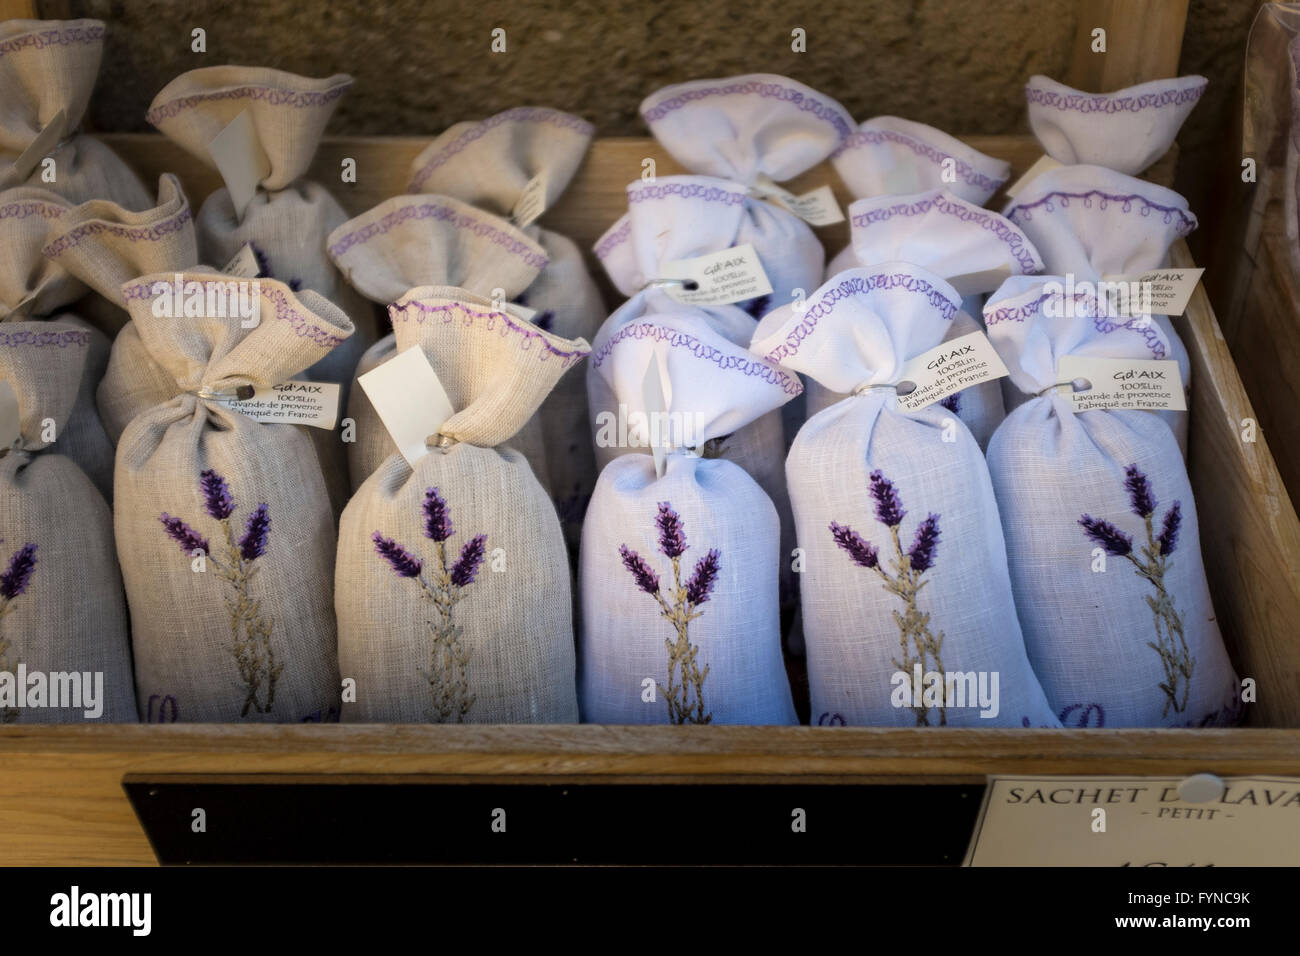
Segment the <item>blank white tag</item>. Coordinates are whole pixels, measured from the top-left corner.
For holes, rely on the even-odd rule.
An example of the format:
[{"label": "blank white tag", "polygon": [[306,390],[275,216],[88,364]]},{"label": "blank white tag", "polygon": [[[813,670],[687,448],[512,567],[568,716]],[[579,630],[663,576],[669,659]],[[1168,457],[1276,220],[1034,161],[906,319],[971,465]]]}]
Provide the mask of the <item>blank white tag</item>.
[{"label": "blank white tag", "polygon": [[910,381],[917,387],[906,395],[898,395],[898,404],[911,412],[922,409],[955,393],[981,383],[1008,375],[1008,371],[995,350],[982,331],[976,331],[949,341],[914,358],[906,363],[899,377],[899,382]]},{"label": "blank white tag", "polygon": [[223,274],[249,279],[257,278],[261,270],[251,243],[245,243],[231,260],[222,269]]},{"label": "blank white tag", "polygon": [[662,277],[694,282],[697,288],[687,289],[680,285],[668,285],[664,287],[669,296],[680,302],[698,305],[717,305],[734,303],[773,293],[772,286],[752,245],[746,244],[697,257],[666,263],[661,270]]},{"label": "blank white tag", "polygon": [[422,347],[412,346],[357,379],[404,458],[414,468],[419,460],[430,452],[425,440],[436,433],[455,411]]},{"label": "blank white tag", "polygon": [[54,148],[63,136],[66,120],[64,111],[60,110],[38,134],[14,162],[0,186],[6,187],[23,183],[37,166]]},{"label": "blank white tag", "polygon": [[830,186],[825,185],[800,196],[795,195],[764,176],[759,175],[754,190],[762,198],[769,199],[815,227],[842,223],[845,218]]},{"label": "blank white tag", "polygon": [[651,446],[657,478],[662,478],[665,470],[666,450],[663,443],[663,433],[655,424],[666,422],[667,403],[664,392],[662,370],[657,352],[652,352],[642,383],[643,404],[647,417],[648,440]]},{"label": "blank white tag", "polygon": [[5,381],[0,381],[0,450],[6,450],[12,447],[21,436],[20,423],[20,412],[16,393],[11,384]]},{"label": "blank white tag", "polygon": [[538,310],[514,303],[510,302],[504,302],[501,307],[508,313],[516,316],[525,321],[531,322],[533,318],[537,315]]},{"label": "blank white tag", "polygon": [[230,194],[237,218],[241,221],[248,205],[256,194],[258,185],[271,171],[270,161],[258,140],[250,113],[246,110],[241,113],[216,136],[209,145],[209,152]]},{"label": "blank white tag", "polygon": [[256,386],[252,398],[242,400],[211,400],[248,416],[261,423],[296,424],[332,430],[337,420],[340,397],[340,384],[323,382],[290,381],[271,386]]},{"label": "blank white tag", "polygon": [[1007,198],[1013,198],[1033,180],[1043,173],[1064,165],[1046,154],[1038,159],[1017,181],[1005,189]]},{"label": "blank white tag", "polygon": [[1132,276],[1112,275],[1104,276],[1102,282],[1125,284],[1115,297],[1116,308],[1113,314],[1123,317],[1131,317],[1141,315],[1155,315],[1178,316],[1184,314],[1189,300],[1196,288],[1203,273],[1204,268],[1169,268],[1152,270]]},{"label": "blank white tag", "polygon": [[526,185],[512,211],[510,219],[517,227],[522,228],[529,225],[542,215],[546,208],[547,188],[547,176],[545,170],[531,179]]},{"label": "blank white tag", "polygon": [[1004,265],[994,269],[964,274],[948,278],[949,284],[964,298],[969,296],[995,291],[1010,276],[1011,272],[1008,266]]},{"label": "blank white tag", "polygon": [[1075,413],[1093,410],[1186,410],[1185,394],[1177,362],[1173,360],[1146,360],[1105,358],[1065,355],[1058,361],[1058,382],[1072,382],[1085,379],[1092,387],[1083,391],[1073,391],[1069,385],[1058,388],[1058,394],[1071,400],[1071,408]]}]

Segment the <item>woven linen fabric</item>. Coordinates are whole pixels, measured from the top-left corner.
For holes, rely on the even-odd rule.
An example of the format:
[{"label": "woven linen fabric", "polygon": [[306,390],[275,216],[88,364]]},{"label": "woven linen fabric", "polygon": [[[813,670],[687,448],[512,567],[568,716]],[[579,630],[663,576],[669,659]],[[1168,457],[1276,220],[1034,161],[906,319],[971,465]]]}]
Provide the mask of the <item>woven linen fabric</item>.
[{"label": "woven linen fabric", "polygon": [[[1132,276],[1167,265],[1171,244],[1193,231],[1198,223],[1185,198],[1171,190],[1100,166],[1074,165],[1050,170],[1031,181],[1010,203],[1004,214],[1024,230],[1041,254],[1046,272],[1058,276],[1072,275],[1076,284],[1084,282],[1095,284],[1109,277]],[[1191,367],[1187,350],[1168,316],[1151,315],[1151,323],[1161,334],[1150,337],[1150,358],[1177,360],[1185,391],[1190,397]],[[1172,429],[1185,458],[1187,446],[1189,412],[1161,410],[1157,413]],[[1020,392],[1012,398],[1017,405],[1024,398]]]},{"label": "woven linen fabric", "polygon": [[[858,200],[849,207],[851,245],[832,262],[830,276],[853,266],[869,266],[875,262],[900,261],[920,266],[948,281],[967,281],[962,308],[949,325],[948,340],[982,330],[982,323],[970,310],[982,316],[983,293],[993,291],[1006,276],[1041,272],[1044,262],[1023,232],[1007,219],[940,188],[910,195],[878,197]],[[1001,384],[995,379],[960,391],[945,402],[962,419],[983,449],[1004,415]],[[820,387],[809,392],[809,413],[815,413],[846,397],[830,393]]]},{"label": "woven linen fabric", "polygon": [[1025,85],[1030,128],[1048,155],[1066,165],[1085,164],[1102,166],[1136,177],[1167,153],[1181,127],[1209,84],[1207,78],[1197,75],[1155,80],[1108,93],[1096,94],[1079,91],[1043,75],[1033,75]]},{"label": "woven linen fabric", "polygon": [[1007,162],[985,154],[940,130],[925,124],[892,116],[878,116],[862,122],[840,145],[831,157],[832,164],[855,198],[862,199],[888,195],[904,195],[936,189],[946,189],[954,195],[976,206],[985,205],[1010,177],[1010,167]]},{"label": "woven linen fabric", "polygon": [[[17,397],[20,437],[0,458],[0,726],[32,723],[137,722],[125,604],[114,546],[111,514],[103,497],[79,467],[62,451],[69,417],[76,404],[92,342],[92,329],[57,320],[5,322],[0,328],[0,381],[10,386]],[[57,685],[81,690],[81,701],[53,700]],[[33,702],[32,674],[44,682],[45,691]],[[19,706],[13,691],[38,707]],[[27,682],[19,683],[19,668],[26,670]],[[55,441],[49,441],[51,422]]]},{"label": "woven linen fabric", "polygon": [[937,404],[908,412],[890,390],[906,362],[942,342],[962,300],[941,277],[908,263],[888,262],[844,272],[814,292],[803,312],[785,306],[763,319],[750,350],[848,397],[811,417],[797,435],[786,465],[799,545],[805,562],[800,581],[813,721],[817,725],[946,726],[1059,726],[1027,659],[1013,600],[998,508],[983,456],[968,430]]},{"label": "woven linen fabric", "polygon": [[341,517],[335,591],[342,675],[357,681],[356,701],[344,701],[343,720],[454,723],[571,723],[577,721],[571,571],[557,512],[525,459],[509,445],[565,372],[589,352],[587,341],[562,339],[498,309],[491,300],[453,287],[421,287],[410,290],[390,307],[397,350],[423,349],[456,411],[437,431],[448,447],[434,447],[412,467],[395,451],[362,484]]},{"label": "woven linen fabric", "polygon": [[[533,179],[542,177],[547,210],[561,197],[582,163],[595,133],[592,125],[576,116],[544,107],[516,107],[483,120],[456,124],[436,140],[413,161],[409,192],[449,195],[501,217],[511,217]],[[583,516],[596,479],[596,464],[587,433],[588,413],[584,371],[573,365],[554,388],[538,412],[540,431],[531,425],[515,439],[514,447],[536,464],[539,450],[545,457],[547,468],[534,470],[554,500],[571,553],[577,554]],[[534,222],[520,229],[541,246],[547,260],[544,268],[514,301],[536,311],[532,321],[542,329],[564,338],[592,340],[607,310],[574,241]]]},{"label": "woven linen fabric", "polygon": [[[390,199],[342,225],[329,236],[328,251],[339,270],[367,298],[387,306],[414,288],[424,286],[458,287],[482,297],[500,296],[502,310],[533,282],[548,261],[539,243],[499,218],[456,199],[434,195],[405,195]],[[354,492],[394,450],[392,441],[363,388],[353,386],[346,414],[356,422],[356,440],[348,446],[349,471]],[[515,449],[524,454],[544,488],[549,486],[541,420],[533,419],[523,425]],[[395,334],[388,334],[364,353],[356,374],[362,376],[398,353]]]},{"label": "woven linen fabric", "polygon": [[100,65],[106,28],[102,21],[90,19],[66,20],[37,20],[16,19],[0,22],[0,149],[0,187],[20,185],[14,164],[61,110],[65,116],[62,139],[43,159],[54,160],[51,167],[40,161],[26,176],[25,183],[50,190],[74,204],[98,198],[110,199],[132,210],[149,206],[149,193],[134,172],[108,146],[76,132],[85,114]]},{"label": "woven linen fabric", "polygon": [[799,390],[798,378],[748,353],[745,348],[690,315],[672,311],[645,314],[594,354],[591,365],[640,431],[655,430],[644,400],[643,384],[648,368],[659,368],[666,399],[659,443],[668,445],[664,475],[657,476],[653,456],[643,453],[622,454],[603,469],[586,519],[580,559],[582,625],[579,646],[579,689],[583,721],[605,723],[793,724],[797,722],[782,657],[778,572],[781,559],[778,516],[769,498],[751,476],[730,460],[701,458],[689,449],[738,430],[790,400]]},{"label": "woven linen fabric", "polygon": [[1099,321],[1096,303],[1080,297],[1070,305],[1042,279],[1013,278],[991,297],[985,312],[989,334],[1018,388],[1032,397],[1009,415],[990,443],[986,457],[1002,515],[1012,580],[1030,659],[1056,712],[1066,726],[1142,727],[1215,726],[1236,723],[1242,711],[1235,678],[1215,620],[1200,550],[1196,509],[1184,462],[1171,432],[1160,418],[1146,411],[1071,411],[1068,398],[1057,394],[1058,363],[1064,355],[1122,358],[1147,358],[1154,327],[1135,329]]},{"label": "woven linen fabric", "polygon": [[[202,395],[229,393],[239,385],[268,386],[283,382],[308,367],[352,333],[350,319],[327,299],[307,289],[297,293],[274,279],[248,280],[248,295],[257,294],[258,321],[249,328],[228,300],[229,278],[197,272],[147,274],[126,284],[121,291],[146,350],[174,378],[177,396],[136,414],[118,440],[114,524],[131,617],[138,697],[142,711],[153,696],[171,699],[178,720],[206,722],[336,720],[340,701],[332,595],[335,530],[326,487],[311,440],[298,426],[262,423]],[[185,304],[202,295],[201,316],[176,309],[178,295]]]},{"label": "woven linen fabric", "polygon": [[114,451],[95,405],[96,389],[105,372],[111,346],[107,336],[80,317],[64,309],[83,295],[87,287],[63,268],[46,260],[41,252],[47,238],[69,216],[70,204],[57,194],[33,187],[19,187],[0,192],[0,322],[7,323],[55,318],[86,331],[88,339],[84,361],[80,364],[76,399],[57,435],[57,449],[83,471],[106,501],[111,503]]}]

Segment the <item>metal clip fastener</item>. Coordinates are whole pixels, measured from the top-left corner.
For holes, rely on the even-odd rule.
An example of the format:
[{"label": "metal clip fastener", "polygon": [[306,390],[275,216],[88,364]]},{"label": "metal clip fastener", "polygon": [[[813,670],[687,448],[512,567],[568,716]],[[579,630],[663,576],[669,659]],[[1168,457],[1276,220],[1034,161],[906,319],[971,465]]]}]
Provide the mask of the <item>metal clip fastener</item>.
[{"label": "metal clip fastener", "polygon": [[695,291],[699,289],[699,282],[693,279],[671,278],[650,278],[646,282],[642,290],[654,287],[660,287],[679,286],[686,291]]},{"label": "metal clip fastener", "polygon": [[1083,378],[1079,378],[1066,382],[1056,383],[1047,387],[1036,393],[1036,397],[1041,397],[1050,391],[1064,387],[1069,387],[1072,392],[1078,392],[1091,390],[1093,386],[1089,380]]},{"label": "metal clip fastener", "polygon": [[438,433],[426,436],[425,443],[426,447],[431,448],[436,448],[445,454],[450,448],[459,443],[458,439]]},{"label": "metal clip fastener", "polygon": [[875,389],[892,389],[899,395],[908,395],[916,389],[916,384],[909,381],[903,381],[905,382],[880,384],[867,384],[859,386],[853,390],[852,395],[857,396],[864,394],[869,391]]},{"label": "metal clip fastener", "polygon": [[209,387],[199,388],[195,394],[202,399],[216,401],[244,401],[252,399],[255,393],[255,387],[249,384],[236,386],[233,390],[221,390]]}]

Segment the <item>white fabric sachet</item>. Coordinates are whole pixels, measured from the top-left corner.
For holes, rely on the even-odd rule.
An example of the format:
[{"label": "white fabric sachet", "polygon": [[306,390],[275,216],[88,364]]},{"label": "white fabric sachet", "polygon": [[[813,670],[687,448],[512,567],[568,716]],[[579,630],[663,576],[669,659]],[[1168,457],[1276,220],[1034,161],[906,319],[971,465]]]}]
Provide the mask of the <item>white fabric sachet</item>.
[{"label": "white fabric sachet", "polygon": [[[1184,197],[1169,189],[1100,166],[1080,165],[1055,168],[1035,177],[1009,204],[1004,214],[1027,234],[1041,255],[1047,274],[1072,277],[1075,284],[1090,283],[1095,293],[1097,283],[1108,278],[1137,275],[1167,265],[1171,244],[1196,229],[1197,220]],[[1148,336],[1150,358],[1177,360],[1185,391],[1191,392],[1191,368],[1187,350],[1168,316],[1151,315],[1151,323],[1160,333]],[[1185,457],[1189,425],[1187,411],[1158,411],[1172,429]],[[1009,394],[1008,408],[1023,400],[1022,394]]]},{"label": "white fabric sachet", "polygon": [[1129,175],[1138,175],[1156,162],[1169,150],[1179,130],[1207,87],[1207,78],[1196,75],[1156,80],[1104,94],[1084,93],[1042,75],[1033,75],[1025,85],[1029,123],[1034,134],[1050,157],[1066,165],[1085,164],[1104,166]]},{"label": "white fabric sachet", "polygon": [[1071,411],[1071,399],[1055,387],[1064,380],[1058,366],[1064,356],[1150,359],[1159,327],[1130,328],[1098,317],[1095,301],[1081,295],[1069,300],[1044,284],[1060,277],[1015,277],[991,297],[984,313],[990,336],[1017,387],[1029,396],[996,431],[986,455],[1002,515],[1013,586],[1030,658],[1052,705],[1064,725],[1097,727],[1218,726],[1237,722],[1241,707],[1235,677],[1216,624],[1200,552],[1196,509],[1184,462],[1170,430],[1160,418],[1140,410]]},{"label": "white fabric sachet", "polygon": [[[645,430],[667,458],[657,468],[656,455],[635,452],[616,458],[602,470],[585,523],[580,557],[582,620],[579,648],[579,692],[583,721],[596,723],[795,724],[797,720],[782,657],[777,571],[781,559],[777,513],[759,485],[734,462],[698,455],[709,441],[732,433],[790,400],[799,388],[796,377],[754,356],[693,315],[649,312],[605,342],[592,358],[592,375],[608,385],[632,427]],[[659,395],[659,408],[646,395]]]},{"label": "white fabric sachet", "polygon": [[1059,726],[1027,659],[1016,615],[997,503],[981,451],[963,424],[938,404],[908,412],[894,391],[906,362],[942,344],[962,301],[954,288],[938,276],[908,263],[882,263],[841,273],[814,293],[802,314],[787,305],[767,316],[757,330],[750,350],[772,362],[804,373],[845,398],[810,418],[797,435],[786,466],[804,567],[800,579],[813,723],[820,725],[940,726]]}]

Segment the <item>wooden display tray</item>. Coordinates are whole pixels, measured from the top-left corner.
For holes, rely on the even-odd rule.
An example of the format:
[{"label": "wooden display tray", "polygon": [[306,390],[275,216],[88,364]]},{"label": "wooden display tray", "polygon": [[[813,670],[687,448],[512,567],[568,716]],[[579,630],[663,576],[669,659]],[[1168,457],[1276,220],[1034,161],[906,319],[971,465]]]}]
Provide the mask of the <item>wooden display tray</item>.
[{"label": "wooden display tray", "polygon": [[[1241,441],[1241,422],[1255,416],[1206,297],[1199,289],[1177,326],[1190,352],[1193,374],[1189,467],[1198,505],[1202,546],[1219,622],[1240,675],[1257,679],[1260,699],[1247,710],[1251,728],[1230,730],[1087,730],[527,726],[283,725],[8,726],[0,730],[0,863],[141,864],[155,859],[122,790],[122,777],[178,774],[413,775],[451,782],[470,776],[508,781],[585,778],[608,780],[929,783],[977,783],[988,774],[1300,774],[1300,587],[1300,525],[1262,433],[1253,444]],[[542,221],[587,249],[625,209],[624,186],[641,176],[643,158],[654,158],[660,176],[680,170],[651,139],[599,139],[565,197]],[[429,141],[412,138],[338,138],[325,141],[312,171],[355,214],[405,189],[410,162]],[[178,173],[195,208],[218,183],[215,175],[156,135],[102,136],[148,179],[166,171]],[[966,142],[1010,162],[1017,177],[1041,152],[1029,136],[980,136]],[[796,193],[829,182],[845,205],[850,199],[834,172],[825,165],[794,181]],[[847,242],[843,225],[819,231],[832,254]],[[357,184],[338,183],[341,159],[357,160]],[[1173,158],[1166,158],[1150,175],[1168,183]],[[1173,265],[1192,265],[1186,245],[1176,244]]]}]

